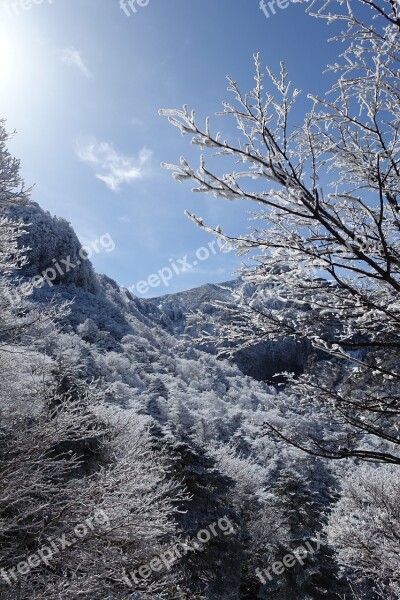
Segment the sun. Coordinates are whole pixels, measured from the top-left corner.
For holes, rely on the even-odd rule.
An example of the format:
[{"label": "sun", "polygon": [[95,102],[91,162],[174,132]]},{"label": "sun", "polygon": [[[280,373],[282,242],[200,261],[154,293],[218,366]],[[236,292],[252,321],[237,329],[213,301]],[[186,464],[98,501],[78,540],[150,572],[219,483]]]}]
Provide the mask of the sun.
[{"label": "sun", "polygon": [[51,76],[48,67],[49,55],[36,29],[29,24],[17,19],[11,19],[7,22],[0,23],[0,108],[2,112],[6,109],[9,115],[10,107],[32,106],[34,101],[40,97],[43,100],[50,84]]},{"label": "sun", "polygon": [[3,79],[7,70],[9,63],[10,43],[7,35],[4,31],[0,29],[0,78]]},{"label": "sun", "polygon": [[[0,81],[2,88],[4,84],[11,84],[14,76],[14,86],[15,84],[15,77],[19,76],[24,63],[23,56],[23,48],[18,43],[18,36],[14,35],[11,29],[2,25],[0,28]],[[3,93],[8,91],[3,89]]]}]

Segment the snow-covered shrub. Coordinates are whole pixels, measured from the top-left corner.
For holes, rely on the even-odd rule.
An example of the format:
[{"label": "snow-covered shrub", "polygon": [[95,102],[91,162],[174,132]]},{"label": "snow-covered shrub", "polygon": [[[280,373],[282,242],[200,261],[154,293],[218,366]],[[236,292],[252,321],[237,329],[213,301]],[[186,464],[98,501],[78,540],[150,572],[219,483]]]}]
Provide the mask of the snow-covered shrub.
[{"label": "snow-covered shrub", "polygon": [[400,597],[400,483],[397,467],[388,465],[376,467],[365,465],[353,471],[342,483],[341,497],[331,513],[326,531],[329,541],[335,549],[339,563],[355,572],[358,579],[362,581],[369,577],[380,587],[386,589],[387,599]]}]

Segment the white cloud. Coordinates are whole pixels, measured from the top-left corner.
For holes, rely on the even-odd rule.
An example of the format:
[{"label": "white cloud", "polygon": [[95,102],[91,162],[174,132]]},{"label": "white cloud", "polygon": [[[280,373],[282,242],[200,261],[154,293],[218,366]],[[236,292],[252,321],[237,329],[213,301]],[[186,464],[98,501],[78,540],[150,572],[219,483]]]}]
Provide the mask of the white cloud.
[{"label": "white cloud", "polygon": [[98,141],[94,138],[84,140],[78,141],[77,154],[80,159],[84,162],[91,165],[95,171],[96,177],[102,181],[113,191],[118,191],[123,183],[129,184],[136,179],[142,178],[148,171],[150,162],[153,152],[145,147],[140,150],[137,157],[130,157],[117,152],[111,143]]},{"label": "white cloud", "polygon": [[86,65],[84,60],[81,55],[80,51],[72,47],[64,48],[61,52],[61,57],[60,55],[62,61],[79,69],[86,77],[90,78],[94,77],[91,72]]}]

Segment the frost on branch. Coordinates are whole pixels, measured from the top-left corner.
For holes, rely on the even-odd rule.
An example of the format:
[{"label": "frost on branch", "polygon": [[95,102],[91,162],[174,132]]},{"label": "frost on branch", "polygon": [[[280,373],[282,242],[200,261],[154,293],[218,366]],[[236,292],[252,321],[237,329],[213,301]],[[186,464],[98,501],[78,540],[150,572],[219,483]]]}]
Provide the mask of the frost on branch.
[{"label": "frost on branch", "polygon": [[[338,451],[332,438],[301,440],[301,447],[318,455],[337,459],[349,456],[400,463],[399,415],[400,405],[397,391],[400,380],[400,124],[399,69],[400,65],[399,8],[395,2],[386,2],[383,9],[373,2],[315,1],[307,8],[314,17],[342,23],[345,30],[334,39],[343,42],[344,49],[337,62],[327,69],[337,74],[337,82],[322,98],[309,94],[309,110],[300,126],[292,120],[292,109],[300,91],[292,88],[283,63],[277,75],[267,68],[267,78],[262,71],[259,55],[255,55],[255,86],[245,95],[232,77],[228,78],[231,100],[224,103],[220,118],[229,118],[240,133],[239,143],[224,141],[220,134],[213,135],[209,119],[203,129],[197,122],[195,112],[188,109],[159,111],[185,134],[190,132],[194,144],[213,149],[213,157],[202,156],[197,171],[183,158],[175,176],[195,182],[197,192],[211,193],[220,198],[252,201],[255,206],[250,233],[236,237],[210,226],[190,214],[197,225],[234,245],[239,253],[252,258],[242,271],[243,280],[259,285],[259,293],[250,300],[244,293],[228,307],[229,317],[219,329],[219,337],[225,351],[228,342],[235,347],[290,336],[311,343],[315,351],[331,354],[335,370],[342,371],[341,387],[334,389],[329,381],[302,378],[291,383],[293,392],[309,404],[319,406],[330,419],[350,430],[352,442]],[[216,166],[220,156],[227,156],[240,168],[224,174],[217,173]],[[365,4],[371,8],[372,21],[365,21]],[[384,447],[369,448],[371,442],[382,443]],[[296,442],[295,434],[287,440]]]}]

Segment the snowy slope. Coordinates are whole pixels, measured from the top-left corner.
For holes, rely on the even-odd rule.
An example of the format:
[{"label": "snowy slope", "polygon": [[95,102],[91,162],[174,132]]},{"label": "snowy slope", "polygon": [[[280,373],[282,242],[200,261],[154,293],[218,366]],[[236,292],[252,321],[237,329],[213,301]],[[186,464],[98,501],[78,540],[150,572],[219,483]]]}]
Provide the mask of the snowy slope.
[{"label": "snowy slope", "polygon": [[[269,593],[254,576],[255,567],[264,565],[268,553],[280,547],[283,539],[290,545],[292,535],[283,528],[273,539],[268,532],[272,521],[286,522],[272,500],[271,491],[278,480],[288,472],[299,482],[308,508],[311,493],[317,517],[329,501],[330,474],[318,459],[307,457],[266,435],[265,421],[285,421],[291,400],[273,386],[242,373],[253,371],[260,377],[284,368],[283,358],[289,355],[292,342],[282,342],[282,347],[259,346],[236,358],[239,365],[217,359],[212,350],[205,352],[196,347],[197,330],[191,331],[192,339],[182,336],[189,331],[186,322],[187,311],[200,311],[206,316],[223,317],[223,311],[212,306],[212,301],[225,299],[227,292],[213,285],[152,301],[135,298],[106,276],[96,274],[89,260],[81,260],[81,246],[73,230],[65,220],[53,218],[36,204],[7,211],[27,222],[28,233],[23,242],[32,249],[28,253],[31,262],[19,272],[26,281],[68,258],[75,266],[63,275],[56,276],[51,284],[36,288],[27,301],[40,304],[52,301],[73,301],[70,313],[59,325],[59,331],[45,341],[36,341],[36,350],[49,356],[62,366],[62,372],[74,372],[84,381],[96,380],[100,397],[119,414],[138,418],[151,431],[156,449],[160,443],[167,446],[178,479],[182,481],[192,498],[184,507],[179,524],[181,531],[190,536],[222,516],[229,515],[236,528],[235,538],[217,540],[199,557],[188,557],[189,567],[185,571],[188,589],[204,589],[204,595],[192,596],[211,600],[243,600],[251,597],[266,600]],[[317,518],[303,532],[308,539],[322,526]],[[315,570],[312,566],[308,576],[313,578]],[[237,286],[238,282],[229,282],[226,287]],[[205,571],[210,573],[204,588]],[[304,358],[300,351],[299,362]]]},{"label": "snowy slope", "polygon": [[[247,427],[245,413],[250,412],[252,422],[258,418],[262,421],[262,412],[260,408],[268,405],[275,392],[271,387],[244,376],[236,366],[199,350],[176,334],[179,327],[183,332],[184,314],[179,311],[186,306],[174,300],[170,301],[171,310],[167,313],[164,306],[130,296],[108,277],[96,274],[90,261],[81,261],[80,265],[64,276],[57,277],[52,284],[34,290],[32,300],[46,303],[53,298],[73,301],[73,307],[51,352],[60,354],[71,366],[80,368],[85,377],[98,377],[102,379],[107,397],[115,403],[153,417],[163,423],[170,421],[176,426],[185,428],[186,432],[202,439],[228,439],[233,436],[240,436],[241,429]],[[77,265],[80,245],[73,230],[65,220],[53,218],[36,204],[12,210],[12,214],[29,223],[29,232],[24,238],[24,244],[29,247],[29,265],[21,272],[28,279],[67,256]],[[181,296],[186,300],[192,298],[190,306],[207,308],[208,288],[214,289],[214,297],[219,294],[217,286],[205,286],[204,293],[199,295],[196,289]]]}]

